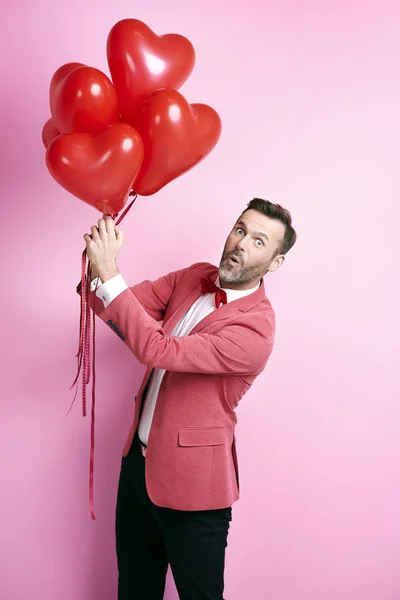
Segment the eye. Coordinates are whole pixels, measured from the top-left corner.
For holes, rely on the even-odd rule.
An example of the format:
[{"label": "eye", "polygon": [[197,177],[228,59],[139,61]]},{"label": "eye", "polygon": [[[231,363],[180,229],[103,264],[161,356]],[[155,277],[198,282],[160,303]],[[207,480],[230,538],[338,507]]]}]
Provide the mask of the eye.
[{"label": "eye", "polygon": [[245,232],[244,231],[243,229],[239,227],[239,228],[236,229],[237,233],[240,235],[241,235]]},{"label": "eye", "polygon": [[264,246],[264,242],[260,239],[257,239],[256,242],[257,247],[261,247]]}]

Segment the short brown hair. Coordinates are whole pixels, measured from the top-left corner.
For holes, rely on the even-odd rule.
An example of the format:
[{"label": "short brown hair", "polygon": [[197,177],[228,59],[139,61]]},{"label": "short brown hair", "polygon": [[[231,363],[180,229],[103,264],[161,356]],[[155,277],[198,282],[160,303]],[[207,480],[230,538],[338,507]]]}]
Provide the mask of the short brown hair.
[{"label": "short brown hair", "polygon": [[290,212],[282,207],[282,206],[260,198],[253,198],[248,204],[246,209],[242,214],[251,209],[255,210],[267,216],[272,219],[276,219],[285,225],[285,233],[282,242],[274,255],[285,254],[290,250],[296,241],[297,235],[292,225],[292,218]]}]

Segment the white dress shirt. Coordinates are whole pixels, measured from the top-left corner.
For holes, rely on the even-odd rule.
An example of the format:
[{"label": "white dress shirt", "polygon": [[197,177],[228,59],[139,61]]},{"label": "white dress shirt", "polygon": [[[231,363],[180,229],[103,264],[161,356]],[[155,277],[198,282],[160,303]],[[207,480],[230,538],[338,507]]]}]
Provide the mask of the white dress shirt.
[{"label": "white dress shirt", "polygon": [[[151,376],[149,382],[139,425],[138,434],[141,442],[147,446],[151,426],[158,396],[161,384],[166,371],[158,368],[154,368]],[[177,324],[171,333],[171,337],[178,337],[189,334],[192,329],[203,319],[215,310],[215,293],[208,293],[200,296],[183,316]],[[91,288],[93,292],[99,284],[95,294],[102,300],[105,308],[121,293],[129,288],[120,274],[102,284],[99,278],[94,279],[91,283]],[[224,289],[227,295],[227,301],[230,302],[246,296],[257,290],[260,284],[255,287],[247,290],[240,290]],[[215,283],[219,287],[219,277]]]}]

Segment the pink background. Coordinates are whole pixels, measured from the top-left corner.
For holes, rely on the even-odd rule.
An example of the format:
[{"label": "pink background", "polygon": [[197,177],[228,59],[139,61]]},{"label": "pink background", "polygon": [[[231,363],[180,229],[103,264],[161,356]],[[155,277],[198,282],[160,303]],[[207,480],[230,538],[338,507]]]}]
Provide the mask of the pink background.
[{"label": "pink background", "polygon": [[[81,418],[79,400],[68,417],[63,419],[72,398],[68,389],[75,372],[78,302],[75,292],[84,234],[99,216],[95,211],[62,191],[46,171],[40,131],[49,114],[47,95],[50,76],[63,62],[80,61],[107,71],[104,42],[112,25],[123,17],[140,18],[158,33],[177,32],[187,35],[197,50],[197,62],[191,78],[182,90],[190,101],[210,103],[224,120],[221,142],[205,162],[151,198],[141,198],[124,224],[125,244],[118,266],[130,284],[200,261],[218,262],[227,232],[248,200],[259,194],[290,208],[300,238],[281,271],[266,278],[268,292],[277,313],[277,342],[270,364],[240,405],[238,433],[242,496],[235,508],[227,558],[226,597],[230,600],[397,600],[400,596],[399,562],[400,558],[399,272],[398,267],[400,120],[400,10],[395,0],[279,1],[144,2],[140,9],[128,1],[23,2],[7,6],[2,22],[2,201],[1,386],[0,597],[9,600],[111,600],[116,598],[116,562],[114,548],[114,510],[121,451],[132,417],[132,401],[143,371],[119,340],[103,325],[98,327],[98,395],[95,494],[97,522],[90,521],[88,506],[89,420]],[[166,599],[178,598],[169,579]]]}]

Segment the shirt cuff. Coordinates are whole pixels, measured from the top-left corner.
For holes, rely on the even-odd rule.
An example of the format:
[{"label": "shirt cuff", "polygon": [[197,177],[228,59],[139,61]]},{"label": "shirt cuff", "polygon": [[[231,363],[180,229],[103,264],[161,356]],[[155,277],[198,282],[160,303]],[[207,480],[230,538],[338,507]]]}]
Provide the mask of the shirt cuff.
[{"label": "shirt cuff", "polygon": [[97,287],[102,285],[102,281],[101,281],[100,277],[97,277],[92,280],[90,285],[90,289],[92,292],[96,290],[96,286]]},{"label": "shirt cuff", "polygon": [[[101,299],[103,303],[105,308],[119,295],[128,288],[128,287],[121,274],[119,274],[109,280],[103,284],[99,278],[99,286],[96,291],[96,296]],[[97,280],[92,280],[91,285],[96,281]],[[94,283],[94,290],[96,286]]]}]

